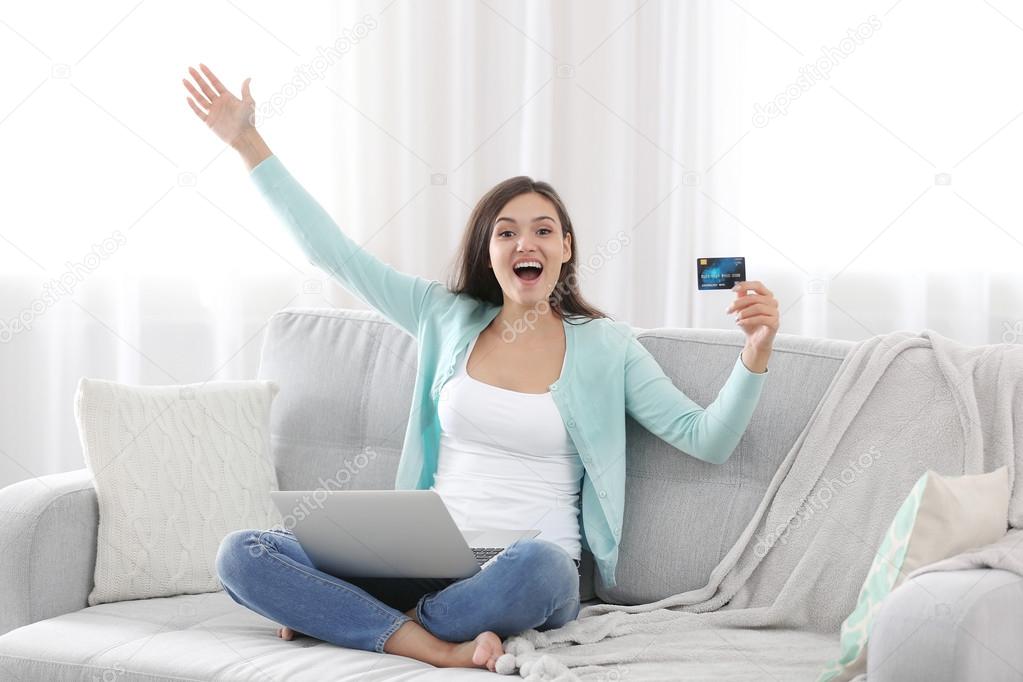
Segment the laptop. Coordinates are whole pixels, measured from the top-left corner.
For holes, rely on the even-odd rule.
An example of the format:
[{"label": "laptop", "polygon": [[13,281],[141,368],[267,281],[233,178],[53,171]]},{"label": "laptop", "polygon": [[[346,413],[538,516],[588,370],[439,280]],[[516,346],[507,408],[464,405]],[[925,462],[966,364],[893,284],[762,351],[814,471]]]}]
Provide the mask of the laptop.
[{"label": "laptop", "polygon": [[537,537],[541,531],[536,529],[520,530],[462,530],[458,528],[439,494],[432,490],[372,490],[318,491],[270,491],[271,496],[285,520],[294,519],[293,532],[300,545],[316,568],[332,575],[343,578],[381,577],[438,578],[460,579],[470,577],[491,565],[505,548],[520,539]]}]

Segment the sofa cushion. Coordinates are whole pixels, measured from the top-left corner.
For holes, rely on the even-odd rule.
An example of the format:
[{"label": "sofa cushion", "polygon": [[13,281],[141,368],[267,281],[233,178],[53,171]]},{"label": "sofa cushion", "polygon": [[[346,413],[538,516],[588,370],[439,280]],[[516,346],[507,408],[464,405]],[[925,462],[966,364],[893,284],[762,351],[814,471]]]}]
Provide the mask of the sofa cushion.
[{"label": "sofa cushion", "polygon": [[352,489],[393,489],[412,397],[417,360],[416,341],[376,313],[363,311],[308,309],[286,309],[271,316],[262,347],[258,378],[276,381],[281,387],[271,415],[271,451],[281,490]]},{"label": "sofa cushion", "polygon": [[[596,587],[596,594],[608,603],[631,604],[648,603],[705,586],[712,571],[727,554],[753,516],[779,466],[802,431],[853,343],[848,341],[818,339],[778,333],[768,367],[770,375],[749,424],[735,451],[724,464],[711,464],[687,455],[652,434],[627,417],[627,471],[623,527],[615,588]],[[637,336],[680,390],[704,407],[714,401],[742,349],[744,335],[737,330],[663,329],[638,330]]]},{"label": "sofa cushion", "polygon": [[0,637],[0,680],[115,680],[119,682],[182,680],[216,680],[220,682],[320,682],[324,680],[368,682],[401,679],[445,681],[497,677],[486,670],[442,669],[402,656],[348,649],[305,636],[285,642],[275,634],[279,625],[235,603],[223,590],[209,593],[106,603],[24,626]]},{"label": "sofa cushion", "polygon": [[279,388],[273,381],[220,381],[183,385],[132,385],[82,377],[75,396],[74,410],[87,467],[92,475],[98,501],[99,519],[94,582],[87,604],[221,590],[213,565],[222,538],[232,530],[280,524],[280,516],[269,494],[278,487],[269,452],[270,407]]}]

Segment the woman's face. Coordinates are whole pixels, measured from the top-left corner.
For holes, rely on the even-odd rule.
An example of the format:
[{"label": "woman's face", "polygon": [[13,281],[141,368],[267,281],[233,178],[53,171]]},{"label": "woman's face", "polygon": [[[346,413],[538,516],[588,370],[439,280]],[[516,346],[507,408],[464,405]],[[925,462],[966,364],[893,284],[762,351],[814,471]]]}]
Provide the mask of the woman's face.
[{"label": "woman's face", "polygon": [[[537,192],[517,195],[502,208],[492,228],[489,252],[492,267],[504,294],[505,303],[512,300],[526,307],[548,299],[559,279],[562,264],[571,258],[571,235],[564,235],[554,204]],[[527,260],[540,264],[539,275],[532,279],[537,272],[537,268],[514,269],[515,263]]]}]

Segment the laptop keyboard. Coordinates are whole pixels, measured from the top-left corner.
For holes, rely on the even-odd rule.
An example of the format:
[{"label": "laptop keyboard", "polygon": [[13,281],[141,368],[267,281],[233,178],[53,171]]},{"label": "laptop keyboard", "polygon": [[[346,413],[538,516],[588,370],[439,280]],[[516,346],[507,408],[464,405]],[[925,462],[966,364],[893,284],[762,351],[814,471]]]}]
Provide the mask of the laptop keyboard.
[{"label": "laptop keyboard", "polygon": [[480,567],[493,557],[503,551],[505,548],[479,547],[471,547],[473,552]]}]

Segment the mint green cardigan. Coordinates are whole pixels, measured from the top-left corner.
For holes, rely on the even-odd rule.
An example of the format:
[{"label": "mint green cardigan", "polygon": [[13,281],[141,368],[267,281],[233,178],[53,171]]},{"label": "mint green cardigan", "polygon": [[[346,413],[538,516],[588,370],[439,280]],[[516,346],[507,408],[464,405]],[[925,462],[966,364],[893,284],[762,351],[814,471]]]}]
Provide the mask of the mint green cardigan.
[{"label": "mint green cardigan", "polygon": [[[735,449],[757,404],[767,374],[749,371],[739,357],[715,400],[705,410],[676,387],[628,324],[604,318],[563,320],[567,345],[563,374],[548,388],[585,468],[581,493],[582,546],[591,552],[605,587],[614,586],[623,517],[626,470],[626,414],[658,437],[687,454],[710,463],[724,463]],[[452,374],[471,341],[494,320],[502,306],[450,292],[441,282],[403,273],[382,262],[345,235],[331,217],[293,177],[274,154],[253,167],[250,178],[298,242],[311,263],[319,267],[418,342],[418,365],[411,408],[394,489],[430,489],[437,466],[440,434],[437,405],[440,388]]]}]

